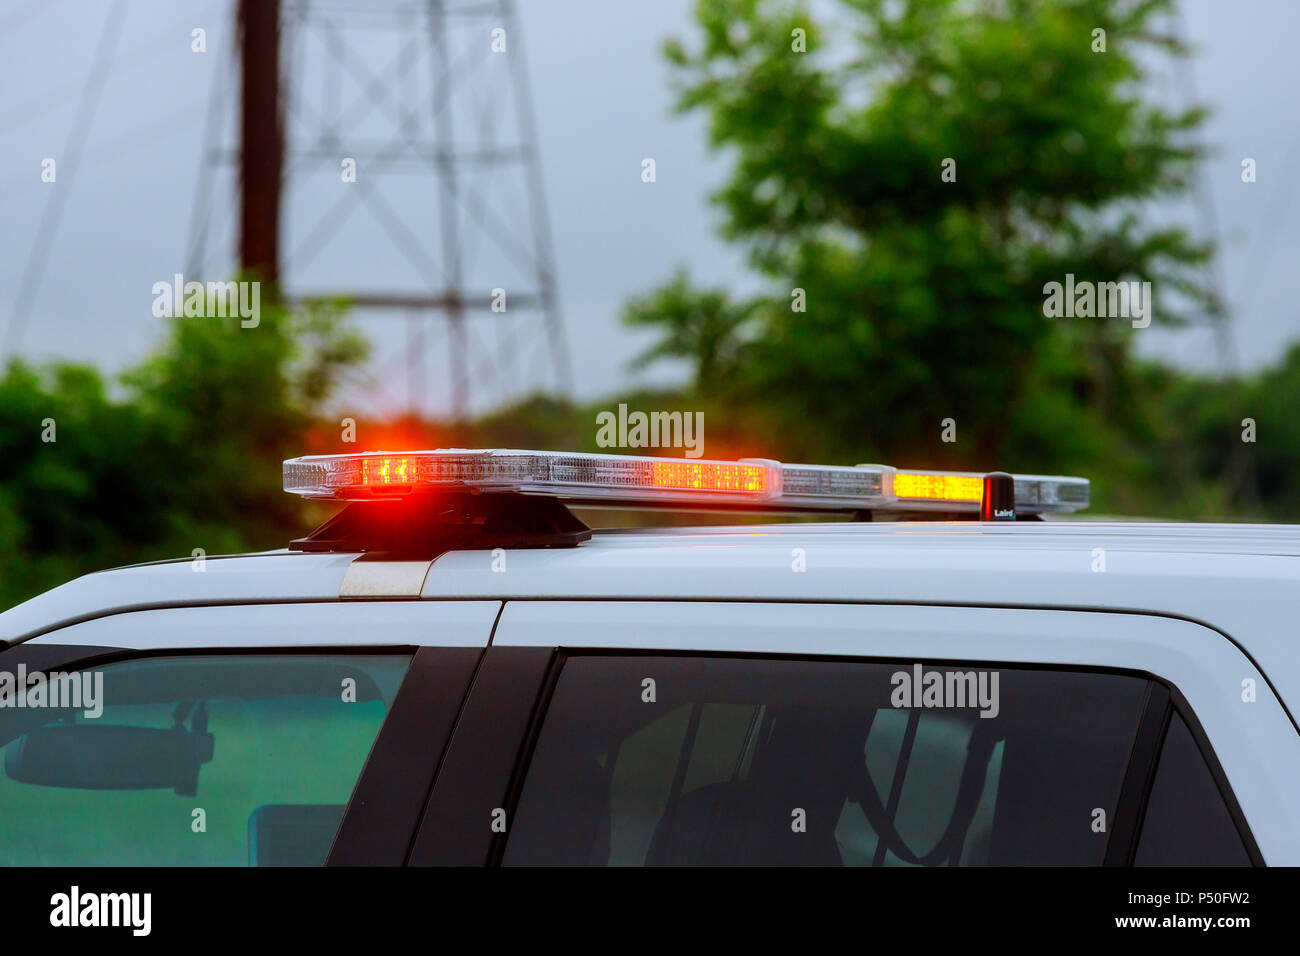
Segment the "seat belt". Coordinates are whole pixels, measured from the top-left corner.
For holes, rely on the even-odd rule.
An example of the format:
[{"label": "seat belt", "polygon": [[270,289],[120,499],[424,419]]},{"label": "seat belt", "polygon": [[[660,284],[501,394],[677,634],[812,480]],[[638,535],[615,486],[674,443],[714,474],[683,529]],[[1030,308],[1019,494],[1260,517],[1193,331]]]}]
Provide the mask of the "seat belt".
[{"label": "seat belt", "polygon": [[978,720],[968,743],[953,812],[945,831],[930,852],[919,856],[910,849],[895,827],[872,782],[864,759],[857,777],[857,792],[851,796],[858,804],[881,842],[904,862],[915,865],[931,866],[946,860],[955,864],[978,805],[989,760],[998,739],[992,729]]}]

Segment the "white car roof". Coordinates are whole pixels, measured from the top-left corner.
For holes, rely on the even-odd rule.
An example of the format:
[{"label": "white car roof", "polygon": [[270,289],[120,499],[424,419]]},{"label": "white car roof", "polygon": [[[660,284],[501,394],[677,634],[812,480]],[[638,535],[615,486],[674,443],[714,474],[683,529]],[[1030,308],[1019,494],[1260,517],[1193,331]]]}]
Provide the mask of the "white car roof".
[{"label": "white car roof", "polygon": [[[1194,620],[1217,629],[1241,646],[1289,701],[1300,700],[1300,659],[1290,627],[1300,614],[1300,526],[1065,521],[1004,523],[823,523],[602,531],[578,547],[505,552],[504,572],[493,571],[493,551],[453,551],[434,559],[420,593],[428,599],[573,599],[806,601],[1052,607],[1158,614]],[[347,568],[358,554],[271,553],[206,559],[200,574],[189,558],[89,574],[0,614],[0,640],[17,641],[71,622],[120,611],[159,606],[337,600]]]}]

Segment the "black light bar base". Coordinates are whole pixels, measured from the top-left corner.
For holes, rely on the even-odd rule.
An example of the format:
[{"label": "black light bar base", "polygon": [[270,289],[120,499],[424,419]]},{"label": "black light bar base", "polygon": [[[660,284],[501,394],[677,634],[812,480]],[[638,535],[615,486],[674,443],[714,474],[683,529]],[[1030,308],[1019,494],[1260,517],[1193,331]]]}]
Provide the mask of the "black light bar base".
[{"label": "black light bar base", "polygon": [[555,498],[507,493],[437,492],[390,500],[351,502],[343,510],[307,536],[290,542],[289,549],[307,552],[381,551],[418,559],[428,559],[452,550],[489,550],[495,548],[572,547],[590,538],[593,531]]}]

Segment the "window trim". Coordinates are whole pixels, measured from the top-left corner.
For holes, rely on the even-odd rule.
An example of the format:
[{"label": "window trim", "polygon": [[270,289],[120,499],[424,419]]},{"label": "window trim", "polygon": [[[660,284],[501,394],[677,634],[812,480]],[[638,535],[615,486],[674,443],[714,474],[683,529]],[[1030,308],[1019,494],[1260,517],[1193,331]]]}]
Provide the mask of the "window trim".
[{"label": "window trim", "polygon": [[[557,648],[550,660],[542,681],[534,708],[524,736],[517,761],[506,792],[505,808],[508,822],[514,820],[536,747],[566,662],[573,655],[562,648]],[[511,829],[507,827],[507,832],[493,835],[486,865],[493,868],[501,868]]]},{"label": "window trim", "polygon": [[501,834],[491,832],[491,811],[498,806],[506,811],[506,836],[514,817],[514,783],[523,779],[521,768],[531,746],[530,728],[539,722],[540,693],[556,658],[554,648],[488,646],[473,679],[422,812],[407,863],[411,866],[489,866]]},{"label": "window trim", "polygon": [[325,866],[402,866],[408,857],[425,806],[473,677],[485,650],[472,647],[419,647],[415,653],[356,782],[327,857]]},{"label": "window trim", "polygon": [[[1155,681],[1165,684],[1170,694],[1171,714],[1176,713],[1185,723],[1207,767],[1242,841],[1253,867],[1263,867],[1267,865],[1247,820],[1238,802],[1230,782],[1196,714],[1184,696],[1177,687],[1156,677]],[[1134,836],[1131,860],[1136,858],[1137,847],[1141,837],[1141,826]],[[1154,766],[1150,780],[1153,787],[1156,775]],[[1162,736],[1160,749],[1163,750],[1164,740]],[[1166,734],[1171,720],[1166,722]],[[1147,800],[1151,791],[1148,786]]]},{"label": "window trim", "polygon": [[1210,741],[1189,702],[1174,684],[1156,675],[1149,675],[1148,696],[1134,742],[1111,829],[1103,866],[1134,867],[1160,760],[1175,714],[1184,721],[1217,789],[1252,866],[1263,867],[1267,864]]},{"label": "window trim", "polygon": [[1168,686],[1156,678],[1150,676],[1116,806],[1110,824],[1103,866],[1132,867],[1155,776],[1155,771],[1169,726],[1172,711]]}]

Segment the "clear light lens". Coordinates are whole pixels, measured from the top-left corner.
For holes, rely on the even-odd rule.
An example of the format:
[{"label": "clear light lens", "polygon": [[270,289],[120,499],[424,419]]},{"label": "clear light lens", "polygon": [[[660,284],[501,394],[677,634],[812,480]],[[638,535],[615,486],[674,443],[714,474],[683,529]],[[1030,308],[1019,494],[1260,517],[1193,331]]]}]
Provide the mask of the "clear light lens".
[{"label": "clear light lens", "polygon": [[780,502],[796,506],[829,510],[863,510],[888,504],[892,499],[889,489],[889,482],[894,470],[886,466],[874,465],[842,466],[810,465],[781,465],[783,488]]},{"label": "clear light lens", "polygon": [[1014,476],[1017,509],[1022,511],[1069,512],[1087,508],[1090,502],[1090,484],[1087,479],[1061,476]]}]

